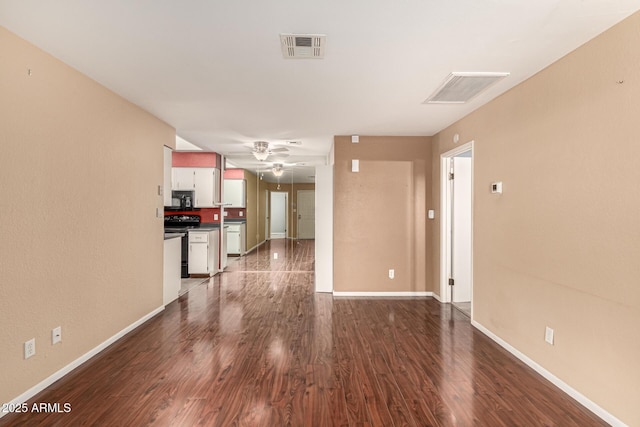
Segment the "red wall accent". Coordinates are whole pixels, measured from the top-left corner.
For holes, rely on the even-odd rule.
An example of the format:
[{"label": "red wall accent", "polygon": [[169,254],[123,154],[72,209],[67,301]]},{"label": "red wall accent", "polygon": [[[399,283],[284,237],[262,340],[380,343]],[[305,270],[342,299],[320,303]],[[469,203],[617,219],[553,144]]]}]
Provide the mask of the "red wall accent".
[{"label": "red wall accent", "polygon": [[244,179],[244,170],[242,169],[229,169],[224,171],[224,179]]},{"label": "red wall accent", "polygon": [[178,152],[174,151],[172,154],[172,167],[216,167],[217,163],[216,159],[218,154],[209,152],[208,153],[188,152]]},{"label": "red wall accent", "polygon": [[[188,215],[199,215],[201,219],[201,222],[208,223],[220,223],[220,208],[201,208],[200,210],[194,211],[165,211],[165,216],[172,215],[179,215],[183,214]],[[218,213],[218,220],[214,220],[214,214]]]},{"label": "red wall accent", "polygon": [[[244,208],[225,208],[225,212],[229,212],[225,218],[232,219],[246,219],[246,209]],[[242,212],[242,216],[241,217],[240,212]]]}]

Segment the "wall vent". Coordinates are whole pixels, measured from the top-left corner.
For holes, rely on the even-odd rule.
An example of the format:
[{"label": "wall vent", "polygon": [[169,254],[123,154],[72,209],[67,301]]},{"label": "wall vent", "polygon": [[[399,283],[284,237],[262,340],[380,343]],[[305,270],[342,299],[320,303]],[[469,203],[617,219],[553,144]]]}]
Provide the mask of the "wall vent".
[{"label": "wall vent", "polygon": [[281,45],[283,57],[286,59],[320,59],[324,58],[325,45],[326,35],[318,34],[280,34]]},{"label": "wall vent", "polygon": [[505,77],[510,75],[506,72],[452,72],[445,80],[436,91],[435,91],[423,102],[428,104],[437,103],[447,104],[454,103],[466,103]]}]

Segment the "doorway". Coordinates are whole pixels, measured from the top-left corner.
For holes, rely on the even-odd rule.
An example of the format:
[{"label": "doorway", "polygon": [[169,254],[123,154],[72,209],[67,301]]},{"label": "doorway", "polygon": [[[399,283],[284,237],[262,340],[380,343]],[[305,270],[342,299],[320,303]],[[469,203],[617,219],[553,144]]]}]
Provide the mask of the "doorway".
[{"label": "doorway", "polygon": [[315,239],[315,190],[297,190],[297,239]]},{"label": "doorway", "polygon": [[455,149],[441,155],[441,277],[440,296],[442,302],[452,303],[456,307],[472,318],[473,298],[473,264],[472,260],[473,224],[473,140]]},{"label": "doorway", "polygon": [[287,237],[287,204],[288,192],[270,192],[270,239],[283,239]]}]

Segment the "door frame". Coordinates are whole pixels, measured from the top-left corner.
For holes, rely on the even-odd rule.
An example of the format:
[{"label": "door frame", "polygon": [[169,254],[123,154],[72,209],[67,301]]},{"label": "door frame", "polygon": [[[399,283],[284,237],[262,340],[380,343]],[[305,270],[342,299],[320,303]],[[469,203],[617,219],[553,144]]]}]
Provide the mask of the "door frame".
[{"label": "door frame", "polygon": [[448,288],[448,283],[451,267],[451,200],[451,188],[448,175],[450,170],[452,158],[467,151],[471,150],[471,252],[470,256],[471,262],[470,272],[471,302],[471,318],[473,321],[473,296],[474,292],[473,275],[473,266],[474,214],[474,142],[473,140],[440,155],[440,209],[441,213],[440,220],[440,301],[443,303],[451,303],[451,294]]},{"label": "door frame", "polygon": [[270,191],[267,189],[265,189],[265,241],[270,240]]}]

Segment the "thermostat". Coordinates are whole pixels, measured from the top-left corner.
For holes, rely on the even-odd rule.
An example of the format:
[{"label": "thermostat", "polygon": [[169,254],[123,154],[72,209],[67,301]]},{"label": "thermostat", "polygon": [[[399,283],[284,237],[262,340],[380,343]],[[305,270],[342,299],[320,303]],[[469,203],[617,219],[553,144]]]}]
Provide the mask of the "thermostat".
[{"label": "thermostat", "polygon": [[491,184],[491,192],[494,193],[498,194],[502,194],[502,182],[495,182]]}]

